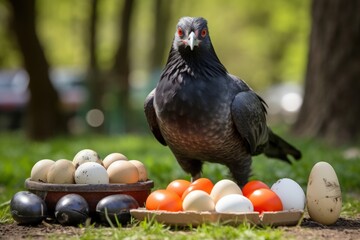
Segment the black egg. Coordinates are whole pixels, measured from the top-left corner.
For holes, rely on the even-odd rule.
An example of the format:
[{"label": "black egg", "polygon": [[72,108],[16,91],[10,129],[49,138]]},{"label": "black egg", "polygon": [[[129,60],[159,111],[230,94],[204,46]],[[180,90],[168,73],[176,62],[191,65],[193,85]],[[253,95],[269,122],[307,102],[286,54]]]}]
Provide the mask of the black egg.
[{"label": "black egg", "polygon": [[33,225],[41,223],[43,219],[47,216],[47,207],[45,201],[35,194],[27,191],[20,191],[13,196],[10,203],[10,209],[13,219],[17,222],[21,224],[29,224]]},{"label": "black egg", "polygon": [[59,199],[59,200],[56,205],[55,210],[55,217],[57,221],[61,224],[66,225],[76,225],[81,224],[85,222],[89,216],[89,207],[87,201],[81,196],[77,194],[68,194]]},{"label": "black egg", "polygon": [[131,196],[124,194],[117,194],[115,195],[111,195],[104,198],[99,201],[96,207],[96,211],[99,218],[101,222],[105,223],[110,224],[106,217],[107,215],[112,224],[116,225],[118,222],[123,225],[127,224],[130,221],[131,217],[130,213],[130,209],[134,209],[139,207],[138,202]]}]

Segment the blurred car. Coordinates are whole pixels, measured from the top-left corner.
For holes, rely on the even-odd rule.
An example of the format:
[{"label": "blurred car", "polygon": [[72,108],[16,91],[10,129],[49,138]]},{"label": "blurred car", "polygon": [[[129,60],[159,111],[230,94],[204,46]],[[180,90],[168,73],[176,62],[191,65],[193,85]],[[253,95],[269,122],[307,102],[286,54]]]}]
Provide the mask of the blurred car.
[{"label": "blurred car", "polygon": [[29,93],[28,88],[29,80],[26,71],[22,70],[8,70],[4,71],[0,71],[0,129],[4,128],[13,130],[19,128],[21,125],[27,103],[29,99]]},{"label": "blurred car", "polygon": [[55,69],[51,71],[50,76],[53,85],[57,91],[62,105],[62,109],[68,114],[73,115],[77,113],[82,106],[86,101],[88,95],[85,84],[85,72],[75,69]]},{"label": "blurred car", "polygon": [[[24,70],[2,70],[0,73],[0,130],[3,129],[15,130],[21,127],[25,115],[26,107],[30,99],[29,82],[29,78],[27,72]],[[87,93],[85,83],[85,73],[76,69],[55,69],[50,72],[50,78],[53,85],[57,91],[62,105],[62,108],[67,116],[71,117],[76,115],[79,111],[81,107],[85,102],[87,97]]]}]

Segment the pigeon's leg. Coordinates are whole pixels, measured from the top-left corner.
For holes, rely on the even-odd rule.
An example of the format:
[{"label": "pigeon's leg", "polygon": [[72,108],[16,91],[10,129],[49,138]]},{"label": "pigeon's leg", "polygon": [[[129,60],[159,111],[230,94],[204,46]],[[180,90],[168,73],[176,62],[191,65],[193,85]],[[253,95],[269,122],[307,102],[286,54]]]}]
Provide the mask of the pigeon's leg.
[{"label": "pigeon's leg", "polygon": [[232,161],[226,164],[226,165],[229,169],[231,173],[233,178],[237,184],[241,187],[243,187],[248,181],[248,179],[251,173],[251,165],[252,159],[251,161],[251,156],[248,156],[248,157],[239,161]]},{"label": "pigeon's leg", "polygon": [[200,172],[194,176],[191,177],[191,182],[193,182],[200,178],[201,178],[201,172]]},{"label": "pigeon's leg", "polygon": [[201,176],[201,174],[203,162],[198,160],[185,158],[177,158],[177,161],[184,171],[191,174],[191,181],[194,181],[200,178]]}]

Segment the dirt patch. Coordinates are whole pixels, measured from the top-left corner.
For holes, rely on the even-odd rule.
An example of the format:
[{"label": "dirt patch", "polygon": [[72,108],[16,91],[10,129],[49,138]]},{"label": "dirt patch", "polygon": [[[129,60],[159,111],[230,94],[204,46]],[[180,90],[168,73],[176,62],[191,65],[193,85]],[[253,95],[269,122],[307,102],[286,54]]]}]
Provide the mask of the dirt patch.
[{"label": "dirt patch", "polygon": [[46,239],[49,234],[53,235],[52,236],[56,235],[63,236],[62,240],[67,238],[66,237],[81,235],[83,231],[83,229],[75,227],[68,226],[64,226],[57,224],[50,224],[44,223],[34,226],[28,226],[20,225],[15,223],[13,224],[4,224],[0,225],[0,239],[12,240],[13,239]]},{"label": "dirt patch", "polygon": [[[360,239],[360,216],[355,218],[340,218],[334,225],[328,226],[322,225],[307,218],[304,218],[300,226],[288,227],[278,227],[285,231],[285,238],[298,239],[318,239],[320,240],[325,239],[329,240],[330,239],[353,240]],[[44,222],[42,224],[35,226],[25,226],[14,223],[15,224],[0,224],[0,239],[4,239],[8,240],[25,238],[38,239],[46,239],[49,234],[61,237],[60,239],[65,239],[68,237],[81,236],[85,229],[68,226],[64,226],[57,224],[51,224]]]},{"label": "dirt patch", "polygon": [[308,218],[304,218],[300,226],[292,227],[280,227],[285,231],[285,235],[297,239],[301,240],[310,239],[319,239],[317,240],[328,239],[355,240],[360,239],[360,217],[351,219],[347,218],[339,218],[337,222],[330,226],[326,226],[318,223]]}]

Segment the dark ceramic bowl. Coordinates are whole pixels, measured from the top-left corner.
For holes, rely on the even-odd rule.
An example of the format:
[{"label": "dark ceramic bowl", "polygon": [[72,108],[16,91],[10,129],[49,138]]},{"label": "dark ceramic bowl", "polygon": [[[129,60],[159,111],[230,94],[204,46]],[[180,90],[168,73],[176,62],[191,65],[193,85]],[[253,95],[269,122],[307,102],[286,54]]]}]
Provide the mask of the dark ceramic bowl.
[{"label": "dark ceramic bowl", "polygon": [[90,214],[93,215],[96,211],[96,206],[99,201],[105,197],[110,195],[119,194],[126,194],[132,196],[138,203],[140,207],[145,206],[146,199],[151,192],[151,188],[154,187],[154,183],[151,179],[144,182],[139,182],[131,184],[55,184],[32,181],[28,178],[25,182],[25,186],[27,190],[35,194],[44,199],[48,209],[49,213],[53,213],[57,202],[63,196],[71,193],[75,193],[80,195],[85,198],[89,205]]}]

